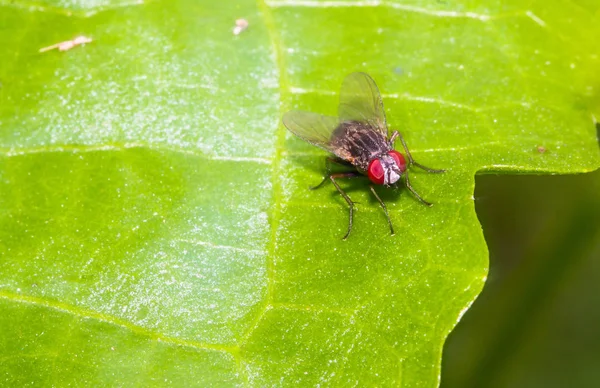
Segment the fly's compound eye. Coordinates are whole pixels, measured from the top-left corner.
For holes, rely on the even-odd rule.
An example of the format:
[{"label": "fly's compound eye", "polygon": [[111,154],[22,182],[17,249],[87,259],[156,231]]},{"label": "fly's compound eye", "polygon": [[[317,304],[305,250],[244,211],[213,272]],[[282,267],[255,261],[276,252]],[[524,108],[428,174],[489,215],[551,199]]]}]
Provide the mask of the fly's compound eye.
[{"label": "fly's compound eye", "polygon": [[388,155],[392,157],[395,161],[397,165],[401,172],[407,171],[406,170],[406,162],[404,156],[396,150],[392,150],[388,152]]},{"label": "fly's compound eye", "polygon": [[385,172],[383,168],[379,159],[375,157],[370,163],[368,169],[368,176],[371,181],[376,184],[380,185],[384,184],[385,178]]}]

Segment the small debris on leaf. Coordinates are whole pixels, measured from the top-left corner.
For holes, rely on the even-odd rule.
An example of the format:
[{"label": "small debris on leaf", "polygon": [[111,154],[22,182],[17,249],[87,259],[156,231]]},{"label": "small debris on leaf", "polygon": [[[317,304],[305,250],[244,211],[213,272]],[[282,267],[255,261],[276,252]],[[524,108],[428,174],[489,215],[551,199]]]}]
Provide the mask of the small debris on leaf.
[{"label": "small debris on leaf", "polygon": [[49,51],[54,49],[58,49],[60,51],[68,51],[76,46],[92,42],[92,39],[84,36],[79,36],[71,40],[62,42],[46,47],[40,49],[39,52],[44,52]]},{"label": "small debris on leaf", "polygon": [[540,153],[544,153],[548,150],[543,146],[538,146],[537,149],[538,152]]},{"label": "small debris on leaf", "polygon": [[233,29],[233,33],[234,35],[238,35],[242,32],[247,29],[249,24],[247,20],[245,19],[237,19],[235,22],[235,26]]}]

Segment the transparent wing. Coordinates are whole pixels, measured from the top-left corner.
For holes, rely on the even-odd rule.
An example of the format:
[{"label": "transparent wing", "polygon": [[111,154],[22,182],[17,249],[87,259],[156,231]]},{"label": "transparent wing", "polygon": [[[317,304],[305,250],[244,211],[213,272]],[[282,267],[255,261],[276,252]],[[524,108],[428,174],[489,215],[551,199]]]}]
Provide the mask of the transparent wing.
[{"label": "transparent wing", "polygon": [[339,121],[337,118],[303,111],[289,111],[284,114],[283,119],[284,125],[293,133],[297,136],[310,143],[331,152],[332,151],[329,145],[333,131],[338,127]]},{"label": "transparent wing", "polygon": [[361,121],[369,124],[373,130],[380,131],[387,139],[387,127],[383,103],[377,86],[372,78],[365,73],[358,72],[348,75],[343,81],[340,94],[340,101],[338,109],[338,114],[341,121]]}]

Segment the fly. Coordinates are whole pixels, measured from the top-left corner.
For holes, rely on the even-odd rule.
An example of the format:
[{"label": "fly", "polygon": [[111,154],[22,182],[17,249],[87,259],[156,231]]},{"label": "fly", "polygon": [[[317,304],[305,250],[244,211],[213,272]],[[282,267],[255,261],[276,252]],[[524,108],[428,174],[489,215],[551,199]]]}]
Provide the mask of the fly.
[{"label": "fly", "polygon": [[[389,136],[382,99],[374,80],[368,74],[357,72],[347,76],[342,84],[338,109],[338,118],[302,111],[291,111],[284,114],[283,123],[292,133],[304,140],[333,154],[326,159],[327,174],[321,183],[310,189],[317,189],[330,180],[349,205],[349,220],[348,229],[343,239],[347,239],[352,229],[353,219],[354,203],[341,188],[336,180],[342,178],[352,178],[366,175],[374,185],[379,185],[397,187],[398,182],[403,178],[405,186],[420,202],[428,206],[433,206],[421,197],[411,186],[408,176],[408,167],[417,166],[429,173],[442,173],[446,170],[431,169],[414,161],[401,134],[396,130]],[[385,204],[378,195],[373,185],[370,185],[370,189],[384,211],[392,234],[394,236],[394,229]],[[350,171],[335,173],[330,172],[332,163],[350,167]],[[406,157],[394,149],[394,143],[397,138],[402,142]]]}]

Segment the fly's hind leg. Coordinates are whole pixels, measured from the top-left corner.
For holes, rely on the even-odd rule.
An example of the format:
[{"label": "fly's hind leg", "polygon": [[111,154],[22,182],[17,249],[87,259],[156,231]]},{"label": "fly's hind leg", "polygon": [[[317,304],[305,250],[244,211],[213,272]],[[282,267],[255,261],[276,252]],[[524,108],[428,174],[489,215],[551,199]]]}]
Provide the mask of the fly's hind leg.
[{"label": "fly's hind leg", "polygon": [[443,173],[447,170],[439,169],[432,169],[414,161],[405,141],[402,135],[398,131],[394,131],[389,141],[391,147],[396,138],[399,138],[402,144],[407,157],[409,161],[409,165],[413,165],[420,168],[429,173]]},{"label": "fly's hind leg", "polygon": [[343,166],[350,167],[354,168],[354,166],[350,163],[344,160],[338,158],[328,157],[326,159],[326,174],[322,181],[317,185],[309,188],[312,190],[315,190],[321,187],[330,179],[331,173],[331,164],[334,163]]},{"label": "fly's hind leg", "polygon": [[385,204],[380,198],[376,192],[373,186],[371,184],[370,188],[372,192],[382,207],[385,213],[389,226],[390,227],[391,235],[395,234],[391,220],[389,216],[387,208]]},{"label": "fly's hind leg", "polygon": [[[349,221],[347,233],[344,235],[343,240],[347,239],[351,231],[353,223],[354,202],[348,196],[341,188],[335,180],[339,178],[352,178],[361,176],[361,174],[356,170],[352,164],[339,158],[327,157],[326,160],[326,168],[327,174],[321,182],[316,186],[309,188],[313,190],[320,188],[329,180],[331,181],[337,190],[347,202],[349,206]],[[351,167],[355,170],[353,171],[331,174],[331,164],[333,163],[347,167]]]},{"label": "fly's hind leg", "polygon": [[348,228],[347,232],[343,238],[343,241],[347,239],[351,231],[353,223],[353,219],[354,203],[348,196],[341,188],[336,181],[337,178],[351,178],[355,177],[360,176],[360,173],[356,171],[352,172],[332,174],[328,177],[341,195],[345,199],[349,206],[349,221]]}]

